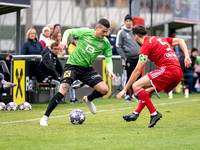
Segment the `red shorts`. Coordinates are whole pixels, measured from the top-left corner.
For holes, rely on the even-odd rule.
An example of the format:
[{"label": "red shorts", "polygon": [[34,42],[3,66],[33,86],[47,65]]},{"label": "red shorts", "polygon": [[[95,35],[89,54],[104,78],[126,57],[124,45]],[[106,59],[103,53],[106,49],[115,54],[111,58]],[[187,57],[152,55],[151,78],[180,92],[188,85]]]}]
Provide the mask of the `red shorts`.
[{"label": "red shorts", "polygon": [[182,79],[183,73],[180,67],[172,66],[162,66],[157,70],[153,71],[148,74],[147,74],[151,82],[151,83],[154,87],[157,92],[163,91],[164,89],[164,92],[168,93],[172,90],[179,84]]}]

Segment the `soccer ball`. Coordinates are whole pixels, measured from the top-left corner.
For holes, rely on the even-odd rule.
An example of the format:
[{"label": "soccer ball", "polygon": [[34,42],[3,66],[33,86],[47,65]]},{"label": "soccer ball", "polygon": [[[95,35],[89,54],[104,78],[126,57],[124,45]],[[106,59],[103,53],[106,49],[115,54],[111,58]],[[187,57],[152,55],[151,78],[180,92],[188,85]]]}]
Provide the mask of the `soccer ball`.
[{"label": "soccer ball", "polygon": [[31,110],[32,108],[32,106],[27,102],[25,102],[20,105],[20,110]]},{"label": "soccer ball", "polygon": [[7,104],[6,109],[9,111],[14,111],[18,110],[18,107],[16,103],[15,102],[11,102]]},{"label": "soccer ball", "polygon": [[3,110],[7,109],[6,108],[6,107],[5,103],[1,102],[0,103],[0,111]]},{"label": "soccer ball", "polygon": [[72,124],[82,124],[85,120],[85,115],[83,111],[79,109],[76,109],[71,112],[69,117]]}]

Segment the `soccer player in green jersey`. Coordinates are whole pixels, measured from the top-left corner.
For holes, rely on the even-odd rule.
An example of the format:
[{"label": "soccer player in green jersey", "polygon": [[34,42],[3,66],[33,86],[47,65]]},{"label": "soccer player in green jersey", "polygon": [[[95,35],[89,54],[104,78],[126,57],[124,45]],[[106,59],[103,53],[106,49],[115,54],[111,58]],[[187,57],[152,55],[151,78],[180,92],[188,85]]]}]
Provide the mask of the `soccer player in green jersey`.
[{"label": "soccer player in green jersey", "polygon": [[91,112],[94,114],[96,113],[96,108],[92,101],[93,100],[107,94],[109,89],[105,83],[102,78],[94,69],[92,65],[98,55],[103,51],[105,57],[107,68],[109,72],[109,75],[115,83],[116,77],[113,72],[112,53],[112,49],[110,44],[108,40],[105,36],[106,36],[109,30],[110,24],[107,19],[102,18],[98,22],[95,29],[82,28],[76,29],[72,29],[64,31],[63,39],[59,46],[62,48],[67,47],[67,43],[69,36],[77,36],[79,39],[75,49],[67,61],[64,69],[61,81],[59,92],[55,94],[51,100],[43,117],[40,119],[39,124],[42,126],[48,126],[47,122],[49,117],[51,113],[55,108],[61,100],[67,93],[73,81],[79,79],[79,80],[93,88],[95,90],[91,94],[83,97],[83,101],[87,104]]}]

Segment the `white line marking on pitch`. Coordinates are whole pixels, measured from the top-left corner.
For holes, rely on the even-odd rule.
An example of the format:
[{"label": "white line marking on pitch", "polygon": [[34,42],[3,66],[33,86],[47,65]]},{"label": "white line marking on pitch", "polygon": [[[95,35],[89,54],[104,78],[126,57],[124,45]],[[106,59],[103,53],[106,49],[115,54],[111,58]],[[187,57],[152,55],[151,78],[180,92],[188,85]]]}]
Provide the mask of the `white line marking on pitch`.
[{"label": "white line marking on pitch", "polygon": [[[182,101],[172,102],[166,103],[154,104],[154,106],[166,105],[170,104],[174,104],[187,102],[191,102],[200,101],[200,99],[196,99],[192,100],[188,100]],[[12,121],[6,122],[0,122],[0,124],[7,124],[16,123],[23,122],[27,122],[39,120],[42,118],[34,118],[36,119],[21,120]],[[104,110],[99,110],[98,113],[108,111],[119,110],[123,110],[132,108],[134,107],[127,107],[123,108],[114,109]],[[69,116],[70,115],[61,115],[57,116],[52,116],[49,118],[57,118]],[[85,114],[89,114],[91,112],[85,112]]]}]

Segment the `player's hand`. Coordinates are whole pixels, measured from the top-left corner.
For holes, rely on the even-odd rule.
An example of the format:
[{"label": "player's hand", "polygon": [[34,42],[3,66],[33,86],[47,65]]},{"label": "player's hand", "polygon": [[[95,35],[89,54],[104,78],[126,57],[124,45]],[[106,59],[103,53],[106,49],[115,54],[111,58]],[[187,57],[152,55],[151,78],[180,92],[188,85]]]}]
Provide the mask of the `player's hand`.
[{"label": "player's hand", "polygon": [[120,101],[122,96],[127,92],[123,89],[118,95],[117,93],[116,99],[117,97],[118,101]]},{"label": "player's hand", "polygon": [[67,49],[68,46],[66,42],[62,42],[58,45],[61,50],[62,50],[66,47]]},{"label": "player's hand", "polygon": [[185,62],[185,67],[189,68],[190,67],[192,63],[190,57],[188,55],[186,58],[185,56],[184,64]]},{"label": "player's hand", "polygon": [[109,73],[110,78],[112,78],[114,82],[116,81],[116,77],[114,73],[110,72]]}]

